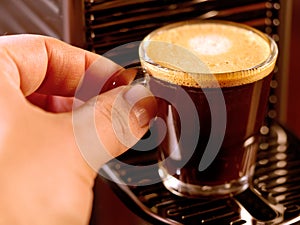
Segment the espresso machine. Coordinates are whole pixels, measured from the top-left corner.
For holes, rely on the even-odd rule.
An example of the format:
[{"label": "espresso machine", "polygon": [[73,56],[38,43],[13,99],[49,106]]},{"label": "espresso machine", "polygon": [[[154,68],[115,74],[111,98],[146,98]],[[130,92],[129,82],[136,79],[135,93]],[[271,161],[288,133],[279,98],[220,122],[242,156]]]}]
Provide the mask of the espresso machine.
[{"label": "espresso machine", "polygon": [[[95,182],[94,191],[95,195],[90,225],[117,224],[145,225],[154,224],[217,224],[239,225],[244,224],[295,224],[300,223],[300,179],[298,175],[300,170],[300,139],[287,129],[281,121],[282,110],[285,106],[284,97],[287,87],[287,58],[283,56],[288,52],[290,33],[291,7],[292,1],[288,0],[166,0],[113,0],[109,1],[101,0],[39,0],[35,1],[27,0],[8,0],[0,2],[0,15],[7,19],[0,21],[0,33],[36,33],[56,37],[72,44],[103,55],[121,64],[126,62],[118,62],[119,58],[125,59],[134,64],[138,64],[138,44],[150,31],[167,24],[188,19],[212,19],[233,21],[247,24],[256,28],[271,36],[277,43],[279,47],[279,56],[272,81],[267,116],[265,120],[265,124],[261,129],[261,139],[258,150],[254,177],[249,188],[243,192],[232,197],[196,199],[176,196],[167,190],[160,181],[158,169],[146,166],[156,163],[156,149],[141,151],[130,150],[117,158],[110,161],[101,168]],[[122,51],[112,50],[122,45],[127,45]],[[132,58],[125,58],[129,54]]]}]

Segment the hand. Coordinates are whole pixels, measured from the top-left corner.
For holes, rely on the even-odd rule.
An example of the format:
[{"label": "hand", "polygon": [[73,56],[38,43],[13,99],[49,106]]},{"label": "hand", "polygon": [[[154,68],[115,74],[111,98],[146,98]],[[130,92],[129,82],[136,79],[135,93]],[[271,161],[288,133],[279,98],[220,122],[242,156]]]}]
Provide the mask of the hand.
[{"label": "hand", "polygon": [[[150,119],[155,116],[157,106],[155,100],[142,85],[126,86],[129,80],[119,72],[123,70],[110,60],[90,52],[69,45],[53,38],[35,35],[16,35],[0,37],[0,147],[0,224],[61,225],[88,224],[91,211],[93,195],[92,188],[97,169],[108,160],[119,155],[125,151],[147,131]],[[100,95],[89,100],[82,98],[74,98],[80,91],[80,85],[84,85],[95,79],[99,83],[113,79],[118,81],[116,87],[110,90],[110,86],[105,84]],[[128,137],[129,130],[132,142],[124,143],[120,141],[120,137]],[[82,80],[87,68],[95,68],[90,70],[86,82]],[[98,143],[89,137],[98,137]],[[118,114],[111,114],[116,110]],[[87,121],[94,121],[92,125]],[[95,127],[96,134],[92,133]]]}]

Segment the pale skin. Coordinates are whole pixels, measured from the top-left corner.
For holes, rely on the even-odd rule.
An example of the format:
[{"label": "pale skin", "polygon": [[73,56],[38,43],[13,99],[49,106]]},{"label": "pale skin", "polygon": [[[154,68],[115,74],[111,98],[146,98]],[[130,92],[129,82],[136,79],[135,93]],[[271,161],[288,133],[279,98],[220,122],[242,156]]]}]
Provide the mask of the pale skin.
[{"label": "pale skin", "polygon": [[[58,225],[62,224],[84,225],[89,223],[93,197],[92,187],[97,173],[84,158],[75,138],[72,115],[78,109],[72,110],[73,96],[86,70],[95,60],[100,66],[99,79],[104,79],[120,71],[120,67],[116,64],[105,58],[90,52],[69,45],[53,38],[32,35],[0,36],[0,191],[0,224],[29,225]],[[95,118],[97,133],[105,147],[106,153],[111,157],[115,157],[127,150],[129,146],[124,146],[118,139],[113,128],[110,114],[112,105],[117,96],[123,95],[129,91],[130,87],[121,85],[98,95],[97,105],[82,104],[79,109],[84,111],[85,107],[95,107]],[[156,102],[142,86],[133,92],[142,99],[133,108],[130,115],[130,130],[138,140],[147,131],[150,120],[155,116],[156,108]],[[109,159],[104,157],[96,162],[99,167]],[[121,100],[121,107],[126,106],[129,102]],[[124,79],[119,84],[125,84],[130,81]]]}]

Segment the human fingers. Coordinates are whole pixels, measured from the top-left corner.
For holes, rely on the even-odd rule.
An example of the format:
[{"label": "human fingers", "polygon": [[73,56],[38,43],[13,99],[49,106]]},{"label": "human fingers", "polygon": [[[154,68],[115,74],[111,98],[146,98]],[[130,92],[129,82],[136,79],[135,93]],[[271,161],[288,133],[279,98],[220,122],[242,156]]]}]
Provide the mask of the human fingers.
[{"label": "human fingers", "polygon": [[[114,63],[105,58],[68,45],[58,40],[47,37],[32,35],[18,35],[5,38],[0,38],[0,45],[1,53],[0,62],[4,67],[2,73],[7,75],[15,86],[21,90],[23,95],[38,99],[34,92],[40,94],[39,101],[43,98],[43,108],[49,107],[49,95],[75,96],[75,101],[82,105],[82,100],[86,101],[99,93],[104,93],[97,98],[97,105],[85,104],[77,111],[75,103],[74,111],[70,113],[72,117],[70,135],[75,135],[80,149],[84,146],[97,146],[97,143],[93,143],[94,139],[101,142],[101,148],[110,158],[119,155],[137,142],[147,130],[150,119],[154,117],[156,109],[154,97],[150,95],[145,88],[141,87],[127,96],[134,96],[138,98],[146,98],[137,105],[139,110],[130,110],[134,104],[124,97],[125,95],[121,89],[116,88],[108,93],[105,92],[110,89],[110,85],[106,85],[107,81],[112,81],[116,78],[120,85],[128,83],[132,78],[125,73],[120,73],[120,67]],[[6,87],[7,93],[15,90]],[[119,74],[125,74],[122,78],[120,83]],[[94,157],[96,158],[105,161],[105,157]],[[114,105],[116,99],[120,99],[117,104]],[[88,144],[81,141],[89,140]],[[14,101],[11,105],[16,105],[16,101]],[[111,74],[118,74],[116,75],[111,78]],[[59,111],[57,108],[50,111]],[[93,152],[89,147],[88,152]],[[99,84],[102,85],[99,90]],[[92,141],[90,138],[95,137]],[[91,131],[92,135],[88,135]],[[41,94],[46,96],[42,97]]]},{"label": "human fingers", "polygon": [[49,112],[57,113],[68,112],[72,111],[73,107],[73,97],[69,97],[57,96],[43,94],[37,93],[36,92],[25,98],[28,100],[33,104],[46,111]]},{"label": "human fingers", "polygon": [[[121,68],[118,65],[106,58],[98,55],[67,44],[54,38],[44,36],[23,34],[21,35],[4,36],[0,37],[0,54],[1,74],[5,74],[22,92],[26,97],[36,91],[43,94],[67,96],[73,96],[79,85],[87,69],[96,61],[96,65],[93,70],[89,71],[87,82],[94,84],[96,80],[98,85],[114,78]],[[126,79],[119,79],[120,85],[127,84]]]},{"label": "human fingers", "polygon": [[138,75],[139,70],[136,68],[132,68],[122,69],[116,73],[106,79],[108,80],[102,84],[90,78],[92,77],[89,75],[94,73],[90,71],[99,70],[97,60],[88,70],[82,80],[81,85],[77,89],[74,97],[72,97],[57,96],[47,94],[43,94],[35,92],[28,96],[27,95],[27,99],[32,103],[47,111],[52,112],[65,112],[73,110],[73,102],[74,98],[82,100],[87,100],[99,94],[107,91],[113,88],[131,83]]},{"label": "human fingers", "polygon": [[79,149],[90,166],[96,171],[106,162],[114,157],[118,156],[137,143],[148,130],[150,121],[156,116],[157,110],[157,104],[155,98],[148,89],[143,86],[138,84],[138,85],[118,87],[102,94],[97,97],[90,100],[72,113],[72,120],[76,141]]}]

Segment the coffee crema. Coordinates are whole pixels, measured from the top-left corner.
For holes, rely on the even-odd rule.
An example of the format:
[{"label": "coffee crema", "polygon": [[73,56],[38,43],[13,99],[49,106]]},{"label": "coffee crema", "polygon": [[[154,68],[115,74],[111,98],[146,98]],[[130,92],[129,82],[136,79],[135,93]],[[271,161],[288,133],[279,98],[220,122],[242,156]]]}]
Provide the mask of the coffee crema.
[{"label": "coffee crema", "polygon": [[153,76],[171,83],[183,86],[207,88],[208,87],[228,87],[241,85],[254,82],[263,78],[271,72],[274,68],[276,58],[273,54],[277,54],[268,37],[262,33],[245,25],[236,26],[233,22],[221,23],[217,21],[188,21],[180,25],[176,23],[166,27],[163,30],[159,29],[151,33],[144,39],[140,54],[146,56],[140,60],[144,68]]}]

